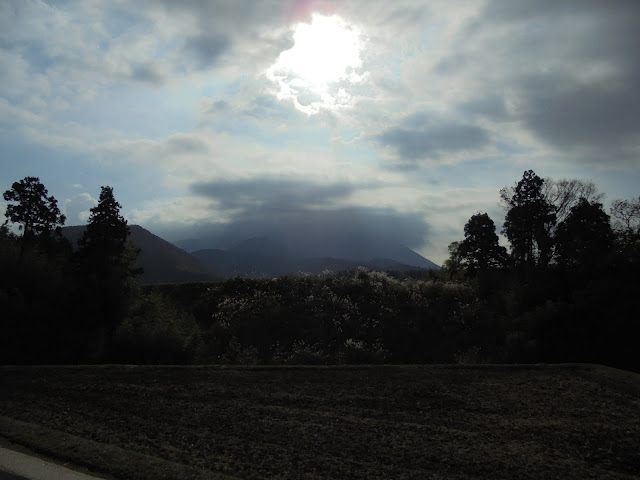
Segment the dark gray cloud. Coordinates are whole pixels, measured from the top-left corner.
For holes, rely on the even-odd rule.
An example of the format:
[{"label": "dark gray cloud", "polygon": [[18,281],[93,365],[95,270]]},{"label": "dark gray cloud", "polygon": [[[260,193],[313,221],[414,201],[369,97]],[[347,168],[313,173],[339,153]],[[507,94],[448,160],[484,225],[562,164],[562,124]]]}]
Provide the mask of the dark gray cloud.
[{"label": "dark gray cloud", "polygon": [[208,68],[214,65],[224,53],[233,50],[233,55],[229,60],[237,64],[247,62],[255,67],[262,65],[266,68],[280,53],[294,45],[291,33],[282,30],[282,21],[286,21],[287,3],[280,0],[269,0],[247,3],[234,0],[186,0],[178,2],[172,0],[148,1],[150,9],[161,9],[169,16],[190,17],[194,19],[189,33],[192,37],[185,44],[186,51],[199,62],[201,68]]},{"label": "dark gray cloud", "polygon": [[223,180],[195,183],[190,187],[193,193],[216,200],[223,210],[236,209],[250,210],[258,207],[262,209],[274,211],[285,210],[297,210],[311,207],[326,206],[330,205],[333,201],[343,199],[350,195],[355,189],[350,183],[319,184],[307,181],[303,179],[288,179],[273,177],[263,178],[231,181]]},{"label": "dark gray cloud", "polygon": [[[485,147],[490,141],[487,131],[477,126],[460,124],[449,124],[447,125],[426,125],[421,128],[407,128],[403,126],[395,127],[389,129],[374,138],[379,144],[393,148],[403,161],[417,161],[430,158],[437,158],[444,154]],[[411,118],[408,123],[412,123],[416,118]]]},{"label": "dark gray cloud", "polygon": [[354,185],[346,183],[321,184],[298,179],[267,178],[236,181],[218,181],[192,184],[193,193],[215,199],[217,204],[214,209],[230,212],[231,219],[228,223],[195,227],[181,231],[166,232],[171,239],[190,238],[206,238],[205,245],[227,248],[252,237],[265,237],[283,244],[295,255],[344,257],[368,260],[393,247],[404,245],[416,248],[423,245],[430,228],[421,215],[402,213],[392,209],[360,207],[332,207],[334,201],[343,199],[359,188],[370,188],[374,185]]},{"label": "dark gray cloud", "polygon": [[[553,87],[554,79],[547,77],[542,81],[548,85],[539,88],[525,90],[527,101],[527,111],[523,117],[527,126],[546,142],[562,148],[570,148],[574,146],[588,146],[601,150],[615,149],[630,144],[638,145],[640,138],[640,97],[637,85],[630,84],[616,85],[599,84],[585,86],[577,85],[559,91]],[[640,82],[640,77],[635,81]]]},{"label": "dark gray cloud", "polygon": [[233,217],[229,223],[209,225],[203,223],[187,228],[170,228],[159,226],[153,228],[165,238],[177,242],[187,239],[199,239],[190,241],[190,249],[217,248],[229,248],[251,238],[264,237],[286,246],[290,253],[297,256],[347,258],[367,261],[401,246],[420,248],[433,231],[421,214],[409,214],[390,209],[380,209],[364,207],[341,208],[333,210],[312,210],[293,206],[288,210],[275,210],[259,206],[244,211]]},{"label": "dark gray cloud", "polygon": [[[460,78],[471,77],[480,84],[472,98],[457,106],[460,112],[486,117],[496,121],[513,120],[523,126],[545,143],[568,153],[575,152],[582,161],[602,161],[627,162],[636,155],[640,140],[640,58],[638,54],[640,23],[640,2],[618,1],[605,2],[590,0],[579,3],[561,0],[555,3],[519,1],[488,2],[485,9],[460,33],[456,55],[443,59],[435,69],[438,74]],[[513,108],[508,113],[506,92]]]},{"label": "dark gray cloud", "polygon": [[208,145],[199,138],[195,136],[185,135],[172,135],[167,141],[168,150],[173,154],[190,153],[200,153],[205,154],[210,153],[210,149]]},{"label": "dark gray cloud", "polygon": [[508,112],[504,98],[496,94],[488,94],[481,97],[477,97],[465,102],[459,106],[459,109],[466,114],[486,116],[498,121],[509,119],[510,115]]},{"label": "dark gray cloud", "polygon": [[640,14],[640,4],[632,0],[609,0],[605,2],[598,0],[581,0],[578,5],[574,0],[557,0],[553,2],[532,2],[528,0],[504,0],[500,1],[488,2],[481,17],[487,21],[505,21],[540,20],[547,21],[554,18],[575,19],[583,15],[598,15],[603,22],[611,21],[611,16],[625,17]]},{"label": "dark gray cloud", "polygon": [[132,66],[130,77],[133,80],[138,82],[151,84],[155,86],[159,86],[163,84],[166,79],[164,75],[158,71],[154,64],[149,63],[144,64],[137,64]]},{"label": "dark gray cloud", "polygon": [[185,54],[190,55],[194,60],[195,64],[198,69],[208,69],[215,65],[220,56],[224,54],[231,47],[231,41],[226,35],[216,34],[201,34],[196,36],[191,37],[186,40],[183,50]]},{"label": "dark gray cloud", "polygon": [[380,209],[361,207],[322,211],[299,209],[275,213],[270,210],[257,209],[235,219],[221,232],[220,241],[222,246],[231,246],[245,239],[257,236],[265,236],[286,245],[293,254],[321,257],[327,256],[368,260],[393,247],[404,245],[416,248],[422,246],[430,230],[421,215],[401,213],[390,209]]}]

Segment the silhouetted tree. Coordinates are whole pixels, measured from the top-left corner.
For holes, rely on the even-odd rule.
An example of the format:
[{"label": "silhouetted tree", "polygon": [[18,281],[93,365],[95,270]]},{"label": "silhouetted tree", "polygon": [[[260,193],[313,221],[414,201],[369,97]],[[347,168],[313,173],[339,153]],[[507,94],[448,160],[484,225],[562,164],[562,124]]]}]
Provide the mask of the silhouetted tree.
[{"label": "silhouetted tree", "polygon": [[133,267],[139,251],[128,242],[129,228],[126,220],[120,213],[121,205],[115,200],[112,187],[102,186],[98,204],[92,208],[88,224],[80,240],[77,255],[82,273],[87,279],[87,295],[93,299],[93,304],[99,309],[95,314],[103,325],[112,328],[121,320],[124,313],[127,295],[130,287],[128,280],[140,271]]},{"label": "silhouetted tree", "polygon": [[0,241],[6,242],[7,241],[11,241],[15,240],[15,236],[9,229],[6,224],[2,224],[4,225],[0,225]]},{"label": "silhouetted tree", "polygon": [[638,199],[628,200],[615,200],[610,211],[613,222],[613,228],[615,235],[615,247],[618,259],[630,265],[634,265],[637,267],[640,263],[640,196]]},{"label": "silhouetted tree", "polygon": [[[597,202],[601,202],[604,197],[604,193],[599,193],[596,186],[590,181],[585,181],[578,179],[561,179],[545,178],[542,188],[542,196],[554,209],[556,216],[556,221],[559,223],[564,220],[569,213],[572,207],[576,205],[582,197],[592,203]],[[513,186],[509,187],[505,187],[500,190],[500,203],[507,211],[512,206],[511,201],[515,193],[517,183]]]},{"label": "silhouetted tree", "polygon": [[60,214],[56,199],[52,196],[48,196],[48,191],[40,181],[38,177],[26,177],[18,182],[14,182],[11,189],[4,192],[3,197],[5,201],[17,203],[7,205],[5,213],[6,218],[5,225],[10,222],[19,224],[19,228],[23,233],[20,254],[20,259],[23,256],[26,246],[36,238],[48,240],[55,228],[59,232],[59,226],[64,224],[66,217]]},{"label": "silhouetted tree", "polygon": [[611,216],[614,220],[614,228],[619,231],[622,230],[629,230],[636,233],[640,233],[640,196],[638,199],[628,200],[615,200],[612,205],[611,211]]},{"label": "silhouetted tree", "polygon": [[613,241],[613,234],[610,224],[610,217],[604,211],[601,203],[592,203],[583,198],[572,208],[564,221],[558,224],[556,235],[556,245],[557,261],[561,266],[570,267],[591,267],[601,264],[606,257],[611,253]]},{"label": "silhouetted tree", "polygon": [[543,192],[543,196],[548,203],[554,207],[554,211],[558,224],[566,219],[572,208],[576,206],[584,199],[592,204],[601,202],[604,197],[604,193],[599,193],[593,182],[576,179],[561,179],[557,180],[549,178],[544,179]]},{"label": "silhouetted tree", "polygon": [[86,268],[94,275],[100,278],[111,276],[115,273],[125,276],[129,276],[126,254],[129,229],[126,219],[120,214],[121,205],[115,200],[112,187],[102,186],[98,204],[92,208],[87,227],[78,243],[79,247],[78,254]]},{"label": "silhouetted tree", "polygon": [[505,266],[507,259],[507,252],[505,248],[499,245],[494,223],[487,213],[482,214],[478,213],[470,218],[464,228],[465,240],[461,242],[458,251],[464,265],[469,273],[472,273],[479,270],[487,270],[499,268]]},{"label": "silhouetted tree", "polygon": [[464,268],[459,250],[461,242],[457,241],[453,241],[448,245],[449,257],[443,264],[443,269],[446,273],[449,280],[460,280],[464,272]]},{"label": "silhouetted tree", "polygon": [[509,209],[505,219],[503,232],[511,243],[512,257],[517,265],[524,265],[542,267],[547,266],[551,258],[553,246],[551,231],[556,221],[556,217],[553,206],[544,198],[543,192],[544,180],[536,175],[534,171],[530,170],[524,172],[523,177],[515,187],[513,196],[508,201]]}]

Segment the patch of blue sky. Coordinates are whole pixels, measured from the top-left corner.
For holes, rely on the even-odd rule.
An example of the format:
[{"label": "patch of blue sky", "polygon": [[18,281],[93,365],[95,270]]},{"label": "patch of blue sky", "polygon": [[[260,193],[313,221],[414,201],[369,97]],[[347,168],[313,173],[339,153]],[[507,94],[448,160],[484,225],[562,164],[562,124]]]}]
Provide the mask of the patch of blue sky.
[{"label": "patch of blue sky", "polygon": [[65,149],[55,149],[28,141],[19,135],[15,135],[10,138],[0,136],[0,150],[2,154],[0,161],[2,168],[2,183],[0,187],[4,192],[13,182],[18,181],[27,176],[39,177],[41,181],[49,190],[49,194],[54,196],[59,200],[70,197],[78,193],[76,185],[80,185],[88,189],[98,187],[104,176],[102,167],[87,160],[85,155]]},{"label": "patch of blue sky", "polygon": [[622,175],[620,171],[594,169],[592,178],[585,178],[585,173],[582,169],[582,176],[578,178],[585,180],[592,180],[597,188],[606,195],[604,202],[606,208],[612,202],[617,199],[625,199],[630,200],[640,198],[640,171],[630,169]]}]

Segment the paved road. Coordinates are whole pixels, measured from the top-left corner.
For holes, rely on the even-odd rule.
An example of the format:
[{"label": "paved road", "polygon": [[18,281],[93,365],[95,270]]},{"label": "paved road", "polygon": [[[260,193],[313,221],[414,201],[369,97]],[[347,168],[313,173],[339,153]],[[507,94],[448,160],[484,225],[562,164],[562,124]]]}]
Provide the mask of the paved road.
[{"label": "paved road", "polygon": [[0,480],[101,480],[101,479],[68,469],[59,465],[48,462],[41,459],[0,447]]},{"label": "paved road", "polygon": [[20,476],[19,476],[15,474],[1,470],[0,471],[0,480],[31,480],[26,477]]},{"label": "paved road", "polygon": [[19,476],[15,474],[1,470],[0,471],[0,480],[30,480],[25,477],[21,476]]}]

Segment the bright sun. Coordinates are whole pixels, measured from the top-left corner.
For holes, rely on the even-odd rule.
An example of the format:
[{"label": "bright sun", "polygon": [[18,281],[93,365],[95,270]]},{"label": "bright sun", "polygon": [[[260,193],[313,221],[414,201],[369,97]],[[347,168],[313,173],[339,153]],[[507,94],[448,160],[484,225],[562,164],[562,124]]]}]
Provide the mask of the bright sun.
[{"label": "bright sun", "polygon": [[298,109],[310,114],[316,113],[323,107],[328,108],[340,106],[348,102],[350,96],[345,88],[345,84],[356,83],[363,78],[355,72],[361,67],[362,34],[353,26],[348,24],[338,16],[325,16],[313,13],[311,23],[300,23],[295,26],[294,45],[291,49],[281,52],[277,60],[267,71],[268,77],[277,82],[280,88],[278,98],[291,98]]}]

